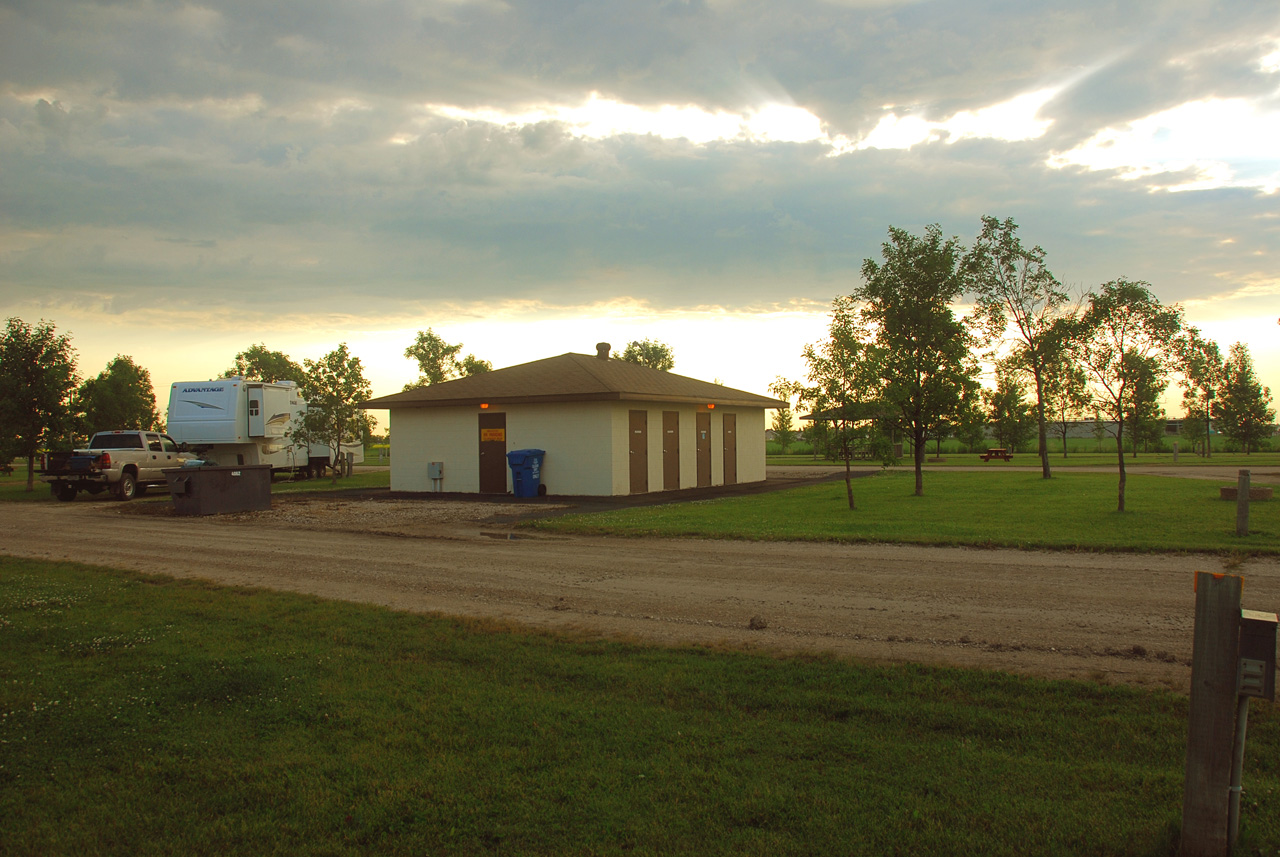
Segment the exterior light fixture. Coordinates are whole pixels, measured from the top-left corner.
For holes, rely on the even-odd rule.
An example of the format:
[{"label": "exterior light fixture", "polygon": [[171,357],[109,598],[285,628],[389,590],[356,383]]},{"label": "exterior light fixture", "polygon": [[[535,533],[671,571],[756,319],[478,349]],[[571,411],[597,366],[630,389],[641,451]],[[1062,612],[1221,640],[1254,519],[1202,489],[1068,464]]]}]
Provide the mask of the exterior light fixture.
[{"label": "exterior light fixture", "polygon": [[489,404],[487,403],[482,403],[478,406],[482,409],[487,409],[489,408]]},{"label": "exterior light fixture", "polygon": [[715,409],[716,405],[713,403],[708,403],[707,406],[708,409],[711,410]]}]

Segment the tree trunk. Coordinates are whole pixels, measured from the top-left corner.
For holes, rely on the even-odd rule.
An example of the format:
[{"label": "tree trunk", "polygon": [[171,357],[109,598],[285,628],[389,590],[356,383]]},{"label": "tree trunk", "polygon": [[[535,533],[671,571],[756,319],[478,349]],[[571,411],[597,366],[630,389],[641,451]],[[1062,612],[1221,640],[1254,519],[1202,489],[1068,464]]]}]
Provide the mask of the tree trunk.
[{"label": "tree trunk", "polygon": [[1038,430],[1039,453],[1042,465],[1042,478],[1051,479],[1051,471],[1047,441],[1047,431],[1045,409],[1043,399],[1043,385],[1041,368],[1037,363],[1034,372],[1036,391],[1036,406]]},{"label": "tree trunk", "polygon": [[922,425],[913,428],[915,471],[915,496],[923,496],[923,466],[925,454],[925,431]]},{"label": "tree trunk", "polygon": [[29,455],[27,459],[27,473],[26,492],[34,492],[34,455]]},{"label": "tree trunk", "polygon": [[851,511],[856,509],[854,497],[852,490],[851,463],[851,456],[847,448],[844,455],[845,471],[845,478],[848,502],[848,506]]},{"label": "tree trunk", "polygon": [[1123,419],[1117,421],[1117,445],[1119,476],[1118,495],[1118,502],[1117,511],[1123,513],[1125,510],[1125,494],[1126,482],[1125,459],[1123,447]]}]

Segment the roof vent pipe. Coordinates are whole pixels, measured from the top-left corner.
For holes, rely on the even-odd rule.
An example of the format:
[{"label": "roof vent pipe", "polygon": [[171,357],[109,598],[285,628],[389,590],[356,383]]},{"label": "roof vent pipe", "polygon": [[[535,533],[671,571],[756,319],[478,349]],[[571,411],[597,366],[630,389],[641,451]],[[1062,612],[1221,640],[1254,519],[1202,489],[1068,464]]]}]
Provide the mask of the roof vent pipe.
[{"label": "roof vent pipe", "polygon": [[597,354],[597,358],[603,360],[608,360],[609,358],[611,346],[610,343],[604,342],[596,343]]}]

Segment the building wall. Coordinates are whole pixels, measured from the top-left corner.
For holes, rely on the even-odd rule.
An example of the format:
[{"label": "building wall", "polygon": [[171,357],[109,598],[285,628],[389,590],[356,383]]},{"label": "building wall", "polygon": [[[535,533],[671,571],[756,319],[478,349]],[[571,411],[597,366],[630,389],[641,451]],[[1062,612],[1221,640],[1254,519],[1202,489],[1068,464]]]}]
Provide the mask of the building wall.
[{"label": "building wall", "polygon": [[588,402],[536,405],[507,406],[507,450],[534,448],[547,450],[540,480],[550,494],[600,496],[609,494],[612,482],[609,471],[613,444],[608,403]]},{"label": "building wall", "polygon": [[726,409],[737,414],[738,482],[752,482],[763,481],[766,477],[766,444],[765,440],[766,420],[765,409]]},{"label": "building wall", "polygon": [[[600,496],[630,494],[630,455],[629,412],[644,409],[649,416],[646,429],[649,491],[663,491],[663,411],[677,411],[680,415],[680,488],[697,486],[696,414],[706,406],[635,402],[588,402],[496,407],[490,413],[506,413],[506,450],[537,448],[546,450],[541,479],[550,494]],[[433,491],[428,472],[429,461],[444,462],[443,492],[475,493],[479,491],[478,442],[478,408],[406,408],[390,410],[390,426],[393,446],[391,488],[398,491]],[[737,414],[738,482],[762,481],[765,477],[765,413],[763,409],[718,408],[711,411],[712,485],[723,484],[723,413]]]},{"label": "building wall", "polygon": [[[650,492],[663,490],[663,411],[676,411],[679,415],[680,449],[680,488],[697,487],[696,419],[699,412],[707,412],[706,406],[657,403],[618,402],[613,405],[612,494],[630,494],[629,447],[630,410],[646,410],[648,415],[647,434],[648,481]],[[738,483],[763,481],[765,477],[765,413],[763,409],[723,407],[710,410],[711,458],[711,484],[724,485],[723,427],[725,413],[736,414],[737,422]]]},{"label": "building wall", "polygon": [[392,409],[389,421],[392,443],[391,489],[397,491],[433,491],[434,487],[428,475],[428,462],[439,461],[444,463],[444,476],[441,486],[442,491],[473,493],[479,490],[478,457],[478,422],[475,409]]}]

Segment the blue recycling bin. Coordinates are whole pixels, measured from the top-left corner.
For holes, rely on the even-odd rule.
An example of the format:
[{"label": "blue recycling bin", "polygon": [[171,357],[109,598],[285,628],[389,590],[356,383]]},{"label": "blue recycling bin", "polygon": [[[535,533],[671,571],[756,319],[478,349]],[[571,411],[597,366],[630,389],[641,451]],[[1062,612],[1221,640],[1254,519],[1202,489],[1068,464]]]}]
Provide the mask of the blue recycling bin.
[{"label": "blue recycling bin", "polygon": [[513,493],[516,498],[532,498],[540,495],[540,476],[545,450],[537,449],[523,449],[508,452],[507,456],[512,475]]}]

